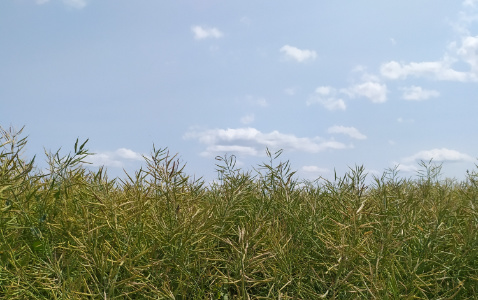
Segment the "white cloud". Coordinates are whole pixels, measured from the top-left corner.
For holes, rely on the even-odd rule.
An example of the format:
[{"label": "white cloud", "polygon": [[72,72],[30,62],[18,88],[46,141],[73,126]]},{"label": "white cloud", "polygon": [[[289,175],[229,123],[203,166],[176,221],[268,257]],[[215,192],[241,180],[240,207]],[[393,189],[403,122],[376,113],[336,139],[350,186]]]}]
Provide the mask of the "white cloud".
[{"label": "white cloud", "polygon": [[116,167],[120,168],[124,166],[123,162],[119,160],[114,158],[114,157],[115,156],[110,153],[97,153],[89,156],[87,160],[89,162],[94,166]]},{"label": "white cloud", "polygon": [[316,88],[316,93],[325,96],[336,93],[335,92],[335,89],[329,86],[323,86]]},{"label": "white cloud", "polygon": [[[443,57],[437,60],[417,62],[398,62],[393,60],[382,64],[380,68],[380,72],[383,77],[393,80],[404,79],[411,77],[421,77],[444,81],[473,82],[478,81],[478,36],[472,36],[470,33],[471,23],[478,21],[477,6],[478,0],[466,0],[462,2],[464,9],[458,14],[458,20],[449,23],[461,37],[461,41],[454,41],[449,44]],[[465,71],[453,69],[456,63],[464,63],[469,65],[470,69]]]},{"label": "white cloud", "polygon": [[468,36],[463,38],[461,47],[457,50],[457,54],[470,66],[471,71],[475,76],[475,80],[478,75],[478,36]]},{"label": "white cloud", "polygon": [[332,111],[335,110],[345,110],[346,106],[345,102],[340,98],[337,97],[337,91],[333,88],[329,86],[321,86],[316,89],[314,95],[310,96],[306,103],[307,105],[311,105],[315,103],[319,103],[327,109]]},{"label": "white cloud", "polygon": [[124,148],[120,148],[113,152],[109,151],[95,153],[94,155],[88,156],[88,161],[92,163],[93,166],[97,166],[118,167],[124,167],[126,161],[142,161],[143,159],[142,155],[129,149]]},{"label": "white cloud", "polygon": [[462,4],[464,5],[462,6],[474,7],[478,4],[478,0],[465,0]]},{"label": "white cloud", "polygon": [[248,114],[244,116],[240,119],[241,123],[246,124],[246,125],[251,123],[254,122],[255,117],[254,114]]},{"label": "white cloud", "polygon": [[207,146],[206,151],[201,154],[208,155],[227,152],[238,152],[247,155],[256,155],[263,152],[266,147],[273,149],[279,149],[315,153],[329,149],[342,149],[347,148],[347,146],[332,139],[326,140],[319,137],[307,138],[309,137],[297,137],[291,134],[284,134],[277,131],[273,131],[268,133],[264,133],[254,128],[249,128],[225,129],[216,129],[200,131],[191,130],[184,135],[184,139],[196,139],[201,143]]},{"label": "white cloud", "polygon": [[406,164],[415,161],[428,161],[432,159],[436,162],[447,162],[470,161],[474,161],[473,157],[463,153],[458,152],[458,151],[445,148],[440,149],[423,150],[411,156],[404,158],[403,160]]},{"label": "white cloud", "polygon": [[63,0],[64,3],[69,6],[77,9],[81,9],[84,8],[87,4],[86,0]]},{"label": "white cloud", "polygon": [[355,139],[362,139],[360,140],[367,139],[367,138],[364,134],[360,133],[357,129],[353,127],[337,126],[333,126],[329,128],[328,129],[328,133],[334,133],[345,134]]},{"label": "white cloud", "polygon": [[234,153],[242,155],[251,156],[256,156],[259,154],[258,150],[253,147],[244,146],[236,145],[210,145],[212,146],[208,146],[206,151],[201,153],[201,155],[206,156],[217,154]]},{"label": "white cloud", "polygon": [[397,166],[397,170],[401,172],[407,172],[414,173],[418,171],[418,170],[417,166],[409,164],[405,164],[395,163],[392,165]]},{"label": "white cloud", "polygon": [[299,62],[303,62],[309,60],[315,60],[317,55],[315,51],[304,49],[306,50],[302,50],[298,48],[288,45],[284,45],[279,51],[285,53],[287,57],[294,59]]},{"label": "white cloud", "polygon": [[[84,8],[87,4],[87,0],[62,0],[63,3],[68,6],[76,9],[80,9]],[[35,0],[35,3],[40,5],[45,4],[50,2],[52,0]]]},{"label": "white cloud", "polygon": [[214,27],[213,28],[197,26],[192,26],[191,29],[194,34],[194,38],[198,40],[206,39],[207,38],[219,38],[223,37],[223,33],[218,29]]},{"label": "white cloud", "polygon": [[403,90],[403,99],[408,100],[412,100],[419,101],[428,99],[433,97],[437,97],[440,96],[440,92],[433,90],[428,90],[421,88],[423,87],[416,86],[413,86],[409,87],[404,87],[400,89]]},{"label": "white cloud", "polygon": [[140,154],[133,151],[129,149],[123,148],[117,149],[115,153],[121,158],[132,160],[137,160],[141,161],[143,160],[143,156]]},{"label": "white cloud", "polygon": [[311,173],[326,173],[331,172],[326,168],[322,168],[317,166],[311,165],[307,165],[309,166],[304,166],[300,169],[304,172]]},{"label": "white cloud", "polygon": [[[405,79],[410,76],[419,77],[427,77],[438,80],[445,81],[455,81],[464,82],[477,80],[477,76],[468,72],[457,71],[451,68],[451,64],[456,60],[449,57],[447,57],[440,61],[414,62],[406,64],[402,64],[396,61],[392,61],[382,64],[380,68],[381,75],[386,78],[394,80],[401,79]],[[463,53],[470,49],[463,49]],[[474,55],[470,51],[470,56]]]},{"label": "white cloud", "polygon": [[470,25],[478,20],[477,7],[478,0],[467,0],[462,3],[464,10],[460,11],[458,15],[458,20],[450,22],[450,24],[456,32],[462,36],[470,35]]},{"label": "white cloud", "polygon": [[375,103],[381,103],[386,102],[387,98],[387,94],[388,90],[386,85],[378,82],[372,81],[368,81],[363,83],[355,85],[347,89],[349,96],[353,98],[357,96],[368,98],[370,100]]}]

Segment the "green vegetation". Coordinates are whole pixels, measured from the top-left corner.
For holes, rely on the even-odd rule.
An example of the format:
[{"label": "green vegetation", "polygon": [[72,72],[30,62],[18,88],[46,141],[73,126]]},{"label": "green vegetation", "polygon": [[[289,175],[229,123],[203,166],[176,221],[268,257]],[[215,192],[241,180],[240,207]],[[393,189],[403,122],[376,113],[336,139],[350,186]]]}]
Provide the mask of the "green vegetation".
[{"label": "green vegetation", "polygon": [[27,140],[19,138],[19,132],[1,129],[0,151],[0,299],[230,299],[461,299],[474,298],[478,291],[478,172],[471,171],[464,182],[440,179],[440,166],[424,162],[416,179],[400,179],[396,169],[386,170],[382,176],[367,181],[363,167],[356,167],[333,181],[321,180],[310,182],[297,180],[288,162],[278,162],[280,153],[267,153],[269,161],[246,173],[235,167],[235,156],[217,157],[218,181],[209,186],[184,174],[184,165],[165,149],[153,149],[151,155],[145,158],[146,167],[121,179],[109,179],[104,168],[93,173],[83,166],[89,155],[84,143],[76,142],[72,153],[62,157],[59,152],[47,154],[49,172],[36,170],[33,160],[26,160],[21,156]]}]

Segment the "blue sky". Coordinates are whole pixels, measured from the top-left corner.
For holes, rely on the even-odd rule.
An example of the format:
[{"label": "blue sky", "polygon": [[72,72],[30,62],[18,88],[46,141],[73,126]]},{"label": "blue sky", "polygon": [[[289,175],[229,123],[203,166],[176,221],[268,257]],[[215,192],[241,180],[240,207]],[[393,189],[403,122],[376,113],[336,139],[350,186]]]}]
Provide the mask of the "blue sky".
[{"label": "blue sky", "polygon": [[105,164],[111,176],[122,176],[123,168],[130,172],[140,168],[143,155],[149,155],[153,144],[158,148],[167,147],[187,164],[185,172],[211,180],[215,178],[215,156],[229,154],[237,155],[238,166],[247,170],[266,160],[265,149],[276,150],[283,149],[282,160],[289,160],[301,179],[333,178],[334,168],[339,175],[355,165],[363,165],[370,174],[380,175],[386,169],[398,165],[402,177],[415,176],[419,160],[443,162],[443,172],[446,177],[464,178],[466,169],[474,170],[478,155],[478,25],[478,0],[452,1],[367,1],[229,1],[207,0],[164,1],[88,0],[2,0],[0,5],[0,124],[4,128],[25,126],[24,133],[30,137],[26,155],[44,160],[44,149],[54,151],[61,147],[64,154],[71,150],[76,139],[89,139],[88,148],[97,155],[88,158],[94,167]]}]

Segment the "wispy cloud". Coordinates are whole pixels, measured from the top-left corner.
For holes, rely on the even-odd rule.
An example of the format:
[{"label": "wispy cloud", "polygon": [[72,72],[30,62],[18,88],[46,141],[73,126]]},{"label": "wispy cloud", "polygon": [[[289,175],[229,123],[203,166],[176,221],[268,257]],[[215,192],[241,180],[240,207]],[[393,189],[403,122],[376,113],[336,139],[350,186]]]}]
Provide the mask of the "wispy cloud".
[{"label": "wispy cloud", "polygon": [[403,96],[402,94],[403,99],[416,101],[427,100],[427,99],[440,96],[440,92],[433,90],[428,90],[421,88],[423,87],[416,86],[413,86],[409,87],[404,87],[400,89],[403,91]]},{"label": "wispy cloud", "polygon": [[444,148],[427,150],[420,151],[413,155],[404,158],[402,162],[408,163],[416,161],[428,161],[432,159],[436,162],[470,162],[474,161],[474,158],[464,153],[459,152],[455,150]]},{"label": "wispy cloud", "polygon": [[395,162],[393,162],[393,166],[397,166],[397,170],[401,172],[412,173],[416,172],[418,171],[418,167],[415,165],[411,164],[407,164]]},{"label": "wispy cloud", "polygon": [[294,96],[297,92],[298,88],[295,87],[292,87],[284,89],[284,91],[287,95],[292,96]]},{"label": "wispy cloud", "polygon": [[322,173],[329,173],[330,171],[330,170],[326,168],[322,168],[314,165],[306,165],[301,168],[302,171],[308,173],[315,173],[313,174]]},{"label": "wispy cloud", "polygon": [[191,27],[191,31],[192,31],[196,40],[200,40],[210,38],[219,38],[223,37],[223,33],[218,29],[214,27],[211,28],[209,27],[196,26],[198,25]]},{"label": "wispy cloud", "polygon": [[[470,36],[466,27],[469,25],[459,25],[464,28],[456,29],[462,33],[461,41],[449,43],[447,52],[442,59],[434,61],[412,62],[407,63],[399,62],[393,60],[382,64],[380,68],[380,73],[384,78],[392,80],[403,80],[409,77],[426,78],[443,81],[472,82],[478,81],[478,36]],[[465,71],[454,70],[453,66],[460,62],[469,66],[469,70]]]},{"label": "wispy cloud", "polygon": [[327,133],[343,134],[347,135],[352,138],[362,140],[367,139],[367,138],[364,134],[360,133],[360,131],[354,127],[338,126],[333,126],[329,128],[328,129]]},{"label": "wispy cloud", "polygon": [[81,9],[84,8],[87,4],[86,0],[63,0],[64,3],[69,6],[77,9]]},{"label": "wispy cloud", "polygon": [[121,167],[124,167],[125,163],[133,161],[142,161],[143,157],[141,154],[129,149],[125,148],[121,148],[114,151],[110,151],[98,152],[93,155],[89,156],[87,160],[94,166]]},{"label": "wispy cloud", "polygon": [[250,123],[254,122],[255,118],[254,114],[248,114],[244,116],[240,119],[241,123],[246,124],[244,125],[252,124]]},{"label": "wispy cloud", "polygon": [[[87,0],[62,0],[63,3],[71,8],[80,9],[84,8],[87,4]],[[45,4],[51,2],[51,0],[35,0],[35,3],[40,5]]]},{"label": "wispy cloud", "polygon": [[478,0],[467,0],[463,1],[463,6],[474,7],[478,5]]},{"label": "wispy cloud", "polygon": [[311,105],[317,103],[321,105],[327,109],[332,111],[335,110],[346,110],[346,105],[343,99],[337,97],[337,91],[335,88],[328,86],[321,86],[316,89],[314,94],[310,96],[306,103],[307,105]]},{"label": "wispy cloud", "polygon": [[225,129],[216,129],[199,131],[191,130],[184,135],[184,139],[196,139],[201,143],[206,145],[206,149],[201,155],[223,154],[225,152],[234,152],[245,155],[257,155],[263,152],[266,147],[273,149],[280,149],[312,153],[315,153],[329,149],[343,149],[348,147],[344,144],[331,139],[327,140],[319,137],[300,137],[290,134],[285,134],[278,131],[273,131],[268,133],[264,133],[254,128],[249,128]]},{"label": "wispy cloud", "polygon": [[264,107],[270,106],[269,105],[266,99],[262,97],[250,95],[246,95],[245,98],[246,103],[247,103],[250,105]]},{"label": "wispy cloud", "polygon": [[297,61],[298,62],[304,62],[308,60],[315,60],[317,56],[317,55],[315,51],[311,50],[304,49],[304,50],[288,45],[284,45],[279,51],[283,53],[287,56],[285,57],[291,58]]},{"label": "wispy cloud", "polygon": [[397,122],[402,123],[414,123],[414,120],[412,119],[405,119],[401,117],[399,117],[398,119],[397,117]]}]

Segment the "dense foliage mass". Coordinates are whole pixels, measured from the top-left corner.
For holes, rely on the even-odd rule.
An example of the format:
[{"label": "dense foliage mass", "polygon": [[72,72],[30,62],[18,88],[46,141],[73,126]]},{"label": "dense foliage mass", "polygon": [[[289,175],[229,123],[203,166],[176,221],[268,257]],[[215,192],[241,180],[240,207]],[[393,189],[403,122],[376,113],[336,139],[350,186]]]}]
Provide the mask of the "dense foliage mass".
[{"label": "dense foliage mass", "polygon": [[2,129],[0,159],[0,299],[336,299],[453,299],[474,298],[478,291],[478,175],[476,171],[469,172],[464,182],[440,179],[440,166],[424,162],[416,179],[399,178],[396,169],[386,170],[383,175],[367,181],[363,166],[352,168],[347,174],[334,180],[298,181],[287,162],[277,162],[279,153],[266,151],[270,160],[256,168],[255,172],[245,172],[235,167],[234,156],[218,157],[218,180],[208,186],[184,174],[184,165],[165,149],[153,149],[151,156],[145,157],[146,168],[122,179],[109,179],[104,169],[93,172],[84,167],[90,153],[77,141],[71,154],[48,153],[49,172],[36,170],[33,160],[25,160],[21,155],[27,141],[16,132]]}]

